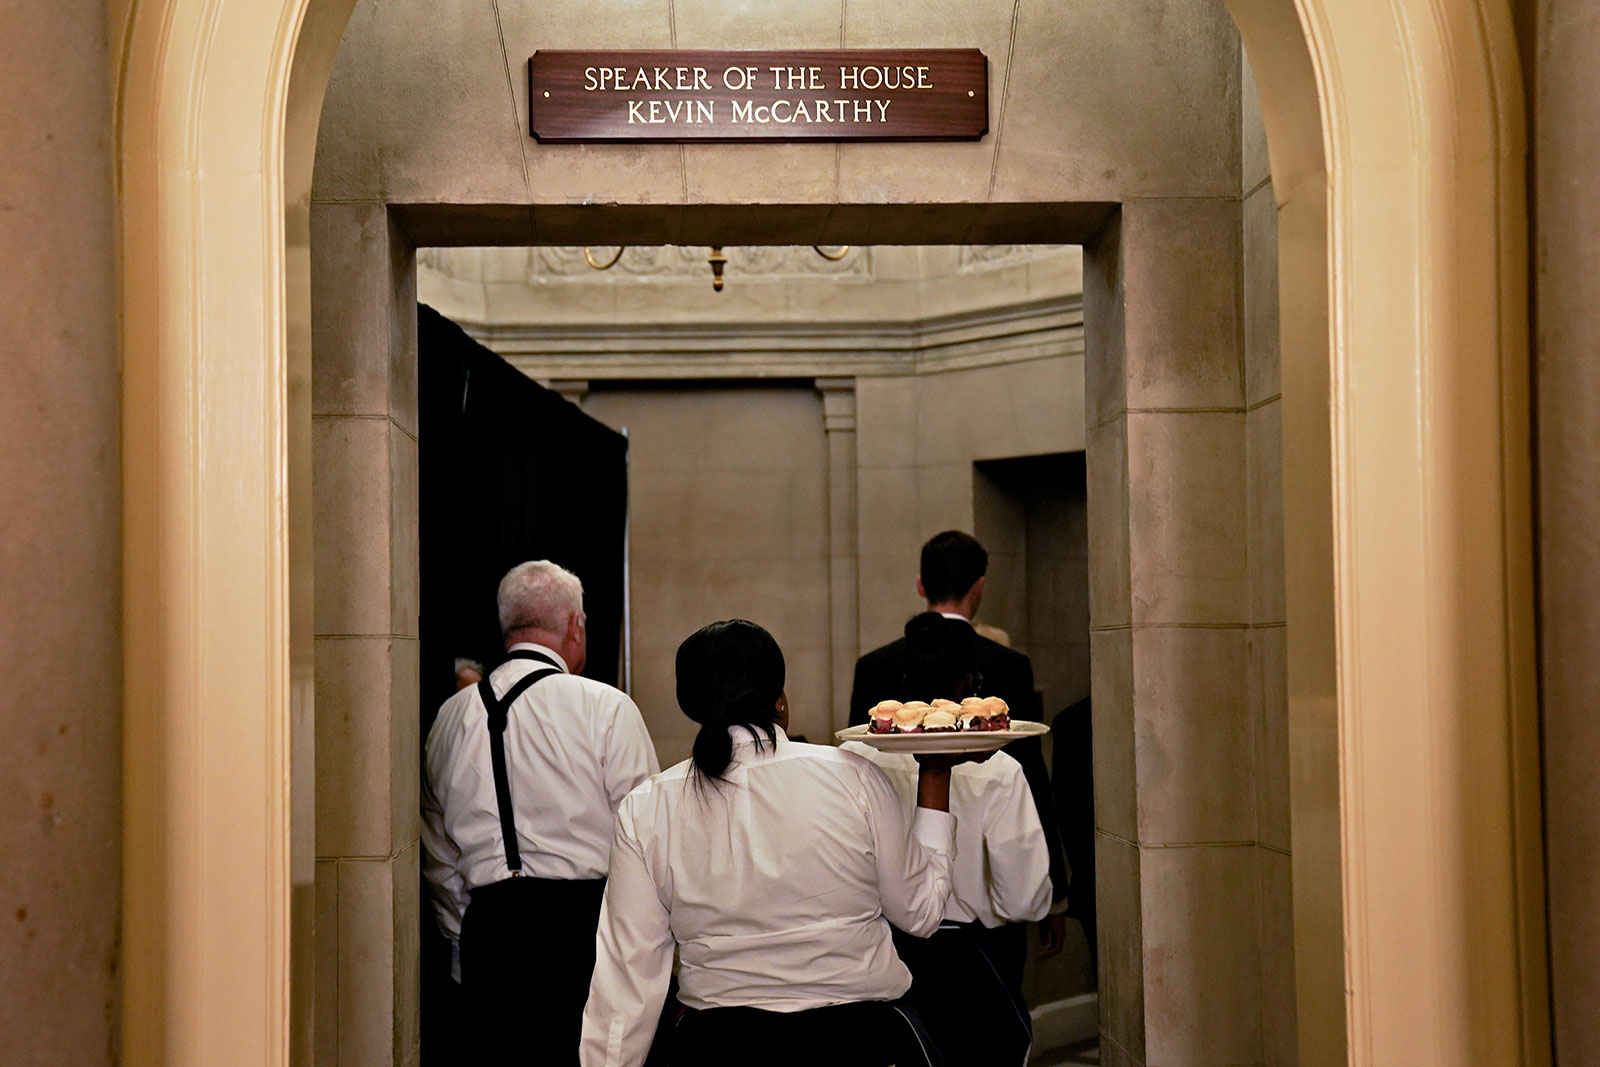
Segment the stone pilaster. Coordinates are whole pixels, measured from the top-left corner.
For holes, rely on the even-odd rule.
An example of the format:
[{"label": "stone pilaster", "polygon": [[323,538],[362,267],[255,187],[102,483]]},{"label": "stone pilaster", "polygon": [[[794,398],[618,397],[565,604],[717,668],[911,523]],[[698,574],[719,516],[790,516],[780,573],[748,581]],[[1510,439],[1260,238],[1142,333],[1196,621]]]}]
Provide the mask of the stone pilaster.
[{"label": "stone pilaster", "polygon": [[341,1066],[415,1064],[419,1057],[418,862],[418,457],[414,249],[381,203],[315,204],[312,216],[313,324],[313,519],[315,543],[316,751],[316,1062]]},{"label": "stone pilaster", "polygon": [[1262,1062],[1262,1036],[1255,751],[1250,711],[1251,645],[1247,442],[1239,292],[1242,267],[1240,201],[1223,199],[1130,202],[1085,254],[1086,391],[1097,835],[1097,895],[1101,903],[1101,1021],[1105,1062],[1183,1067]]},{"label": "stone pilaster", "polygon": [[856,386],[855,378],[817,378],[814,383],[822,398],[828,457],[828,506],[829,536],[830,672],[833,686],[831,719],[835,730],[847,726],[849,693],[854,662],[858,652],[858,586]]}]

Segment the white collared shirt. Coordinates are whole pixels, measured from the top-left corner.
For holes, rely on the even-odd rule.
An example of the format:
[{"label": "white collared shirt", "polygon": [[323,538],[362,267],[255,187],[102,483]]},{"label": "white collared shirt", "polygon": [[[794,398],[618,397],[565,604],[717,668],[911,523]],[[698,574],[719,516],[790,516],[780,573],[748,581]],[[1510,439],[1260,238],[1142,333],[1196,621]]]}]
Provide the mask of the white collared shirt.
[{"label": "white collared shirt", "polygon": [[733,727],[735,761],[721,784],[701,782],[688,760],[657,775],[626,797],[619,810],[580,1056],[583,1067],[638,1067],[650,1048],[677,946],[681,1001],[691,1008],[746,1006],[785,1012],[856,1001],[895,999],[908,991],[911,976],[894,951],[888,922],[925,937],[937,928],[948,892],[956,820],[946,813],[918,808],[911,818],[888,778],[869,762],[835,748],[791,742],[779,730],[776,750],[764,740],[759,751],[747,730]]},{"label": "white collared shirt", "polygon": [[[1037,921],[1050,912],[1052,891],[1048,850],[1029,785],[1018,761],[1001,751],[982,763],[961,764],[952,769],[949,810],[957,817],[957,852],[952,867],[952,890],[945,904],[945,919],[957,922],[977,921],[992,929],[1009,922]],[[854,740],[840,747],[870,760],[885,771],[908,809],[916,803],[918,766],[911,754],[882,752]]]},{"label": "white collared shirt", "polygon": [[[512,646],[550,656],[563,671],[532,685],[510,707],[504,741],[517,838],[525,875],[550,879],[593,879],[606,876],[616,807],[631,790],[659,768],[655,752],[639,710],[629,697],[610,685],[566,673],[563,659],[548,647],[528,643]],[[441,708],[427,738],[421,800],[424,867],[440,929],[456,942],[471,889],[509,878],[493,778],[486,711],[476,685],[457,692]],[[501,695],[526,674],[551,668],[538,660],[512,659],[489,676],[494,691]]]}]

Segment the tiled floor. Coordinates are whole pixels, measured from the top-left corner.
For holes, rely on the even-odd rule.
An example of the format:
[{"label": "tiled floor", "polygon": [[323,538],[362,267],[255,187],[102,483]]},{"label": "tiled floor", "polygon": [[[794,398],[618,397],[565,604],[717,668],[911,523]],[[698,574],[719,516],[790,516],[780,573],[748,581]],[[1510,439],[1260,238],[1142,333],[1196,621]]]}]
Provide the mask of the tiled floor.
[{"label": "tiled floor", "polygon": [[1098,1065],[1100,1061],[1098,1040],[1091,1040],[1076,1045],[1037,1052],[1032,1059],[1030,1067],[1077,1067],[1081,1065]]}]

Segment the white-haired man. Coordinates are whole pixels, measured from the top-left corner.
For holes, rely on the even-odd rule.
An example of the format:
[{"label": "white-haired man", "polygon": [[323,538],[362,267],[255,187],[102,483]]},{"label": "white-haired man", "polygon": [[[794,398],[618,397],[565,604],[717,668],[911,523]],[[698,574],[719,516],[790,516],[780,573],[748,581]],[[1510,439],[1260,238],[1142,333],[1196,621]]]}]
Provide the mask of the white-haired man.
[{"label": "white-haired man", "polygon": [[444,703],[426,741],[422,807],[426,873],[439,926],[454,944],[469,1030],[464,1052],[481,1057],[502,1054],[507,1059],[481,1062],[521,1062],[533,1046],[552,1062],[576,1061],[616,808],[633,788],[660,768],[640,712],[625,693],[579,675],[587,655],[581,583],[574,574],[546,560],[522,563],[503,576],[497,595],[499,619],[509,659],[476,685],[462,689]]}]

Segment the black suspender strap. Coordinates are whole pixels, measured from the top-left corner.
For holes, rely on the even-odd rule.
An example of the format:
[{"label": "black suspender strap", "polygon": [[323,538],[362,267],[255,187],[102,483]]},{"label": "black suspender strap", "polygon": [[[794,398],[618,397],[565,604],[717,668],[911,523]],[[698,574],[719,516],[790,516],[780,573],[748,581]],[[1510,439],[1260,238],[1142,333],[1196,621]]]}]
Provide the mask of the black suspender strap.
[{"label": "black suspender strap", "polygon": [[485,678],[478,685],[480,696],[486,708],[494,784],[507,864],[514,876],[520,875],[522,865],[518,843],[510,790],[504,740],[510,706],[530,687],[545,678],[562,672],[558,669],[531,672],[515,682],[503,697],[496,697],[489,679]]}]

